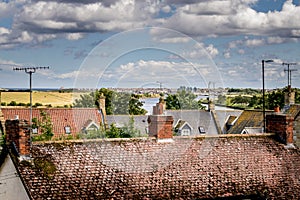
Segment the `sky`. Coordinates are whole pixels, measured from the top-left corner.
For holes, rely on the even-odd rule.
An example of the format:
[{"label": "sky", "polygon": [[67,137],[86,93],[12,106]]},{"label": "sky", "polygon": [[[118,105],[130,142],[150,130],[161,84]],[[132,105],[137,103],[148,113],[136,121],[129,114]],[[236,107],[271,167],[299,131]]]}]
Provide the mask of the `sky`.
[{"label": "sky", "polygon": [[29,88],[29,75],[22,71],[14,71],[13,67],[49,67],[49,69],[37,69],[32,76],[32,88],[88,88],[113,87],[160,87],[177,88],[181,86],[206,88],[211,87],[262,88],[262,60],[271,60],[275,62],[265,64],[265,88],[281,88],[286,86],[288,82],[286,70],[288,66],[281,63],[291,63],[292,87],[300,87],[300,9],[299,0],[159,0],[147,0],[143,1],[127,0],[50,0],[46,1],[32,0],[1,0],[0,5],[0,88]]}]

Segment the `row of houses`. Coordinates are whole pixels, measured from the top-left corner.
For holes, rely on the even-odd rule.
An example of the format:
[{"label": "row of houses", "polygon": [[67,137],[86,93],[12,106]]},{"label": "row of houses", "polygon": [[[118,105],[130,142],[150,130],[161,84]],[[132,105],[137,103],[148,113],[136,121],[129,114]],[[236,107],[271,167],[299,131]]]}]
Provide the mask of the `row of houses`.
[{"label": "row of houses", "polygon": [[[175,133],[179,136],[187,136],[203,134],[229,134],[262,133],[263,121],[263,113],[259,110],[218,110],[212,111],[202,110],[165,110],[162,115],[173,116],[173,122],[172,126]],[[55,137],[58,137],[66,135],[71,135],[75,137],[77,133],[86,133],[91,130],[98,130],[103,122],[103,117],[98,109],[94,108],[33,108],[32,113],[32,117],[40,121],[42,120],[41,111],[43,111],[47,113],[53,125],[53,130]],[[118,128],[124,126],[129,123],[130,118],[133,118],[135,127],[139,130],[142,135],[148,134],[148,122],[147,124],[148,115],[142,115],[133,116],[125,115],[107,115],[105,118],[105,123],[109,126],[114,123]],[[5,120],[22,119],[29,121],[30,117],[30,108],[2,108],[2,128],[5,128],[4,124]],[[295,136],[300,132],[299,125],[299,121],[300,105],[292,105],[285,113],[290,115],[294,118],[295,124]],[[39,134],[40,130],[38,128],[33,130],[34,134]],[[275,112],[273,111],[266,111],[267,115]]]},{"label": "row of houses", "polygon": [[[12,109],[2,108],[2,125],[6,134],[6,147],[8,154],[3,153],[5,158],[0,169],[0,199],[299,199],[300,179],[300,152],[297,146],[297,132],[300,109],[300,105],[291,105],[285,113],[267,112],[267,129],[270,134],[262,133],[263,119],[262,112],[257,110],[233,111],[218,111],[213,109],[213,105],[209,106],[209,110],[183,110],[177,111],[165,110],[164,102],[160,102],[155,105],[151,116],[133,116],[135,127],[150,136],[146,138],[123,138],[113,139],[31,142],[28,125],[29,109]],[[51,108],[43,110],[52,120],[55,137],[80,133],[86,133],[114,124],[119,127],[129,123],[131,116],[106,116],[102,106],[100,109],[64,108]],[[33,118],[42,120],[40,109],[33,109]]]}]

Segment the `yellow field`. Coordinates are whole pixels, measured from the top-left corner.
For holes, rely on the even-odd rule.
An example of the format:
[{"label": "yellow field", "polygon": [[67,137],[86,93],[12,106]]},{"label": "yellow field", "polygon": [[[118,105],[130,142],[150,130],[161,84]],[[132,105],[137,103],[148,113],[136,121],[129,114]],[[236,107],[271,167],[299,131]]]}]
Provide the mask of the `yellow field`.
[{"label": "yellow field", "polygon": [[[67,93],[51,92],[33,91],[32,96],[32,101],[33,106],[36,103],[40,103],[44,105],[48,105],[51,104],[53,108],[54,107],[68,105],[72,105],[74,101],[74,99],[79,98],[82,93]],[[17,103],[30,103],[30,96],[29,92],[1,92],[1,102],[6,102],[8,105],[11,101],[15,101]]]}]

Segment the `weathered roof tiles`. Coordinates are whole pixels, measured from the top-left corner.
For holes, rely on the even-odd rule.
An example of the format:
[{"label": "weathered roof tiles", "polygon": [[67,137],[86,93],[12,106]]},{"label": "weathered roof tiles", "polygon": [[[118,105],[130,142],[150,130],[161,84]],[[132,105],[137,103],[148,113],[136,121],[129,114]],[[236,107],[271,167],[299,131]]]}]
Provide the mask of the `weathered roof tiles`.
[{"label": "weathered roof tiles", "polygon": [[252,195],[256,197],[283,199],[299,199],[300,179],[300,149],[286,150],[282,145],[271,138],[273,136],[233,136],[228,135],[220,137],[174,138],[174,143],[158,143],[153,139],[141,139],[81,141],[65,143],[34,143],[33,148],[33,162],[43,161],[44,165],[31,165],[24,161],[20,163],[19,169],[33,199],[163,199],[179,199],[212,198],[229,196]]}]

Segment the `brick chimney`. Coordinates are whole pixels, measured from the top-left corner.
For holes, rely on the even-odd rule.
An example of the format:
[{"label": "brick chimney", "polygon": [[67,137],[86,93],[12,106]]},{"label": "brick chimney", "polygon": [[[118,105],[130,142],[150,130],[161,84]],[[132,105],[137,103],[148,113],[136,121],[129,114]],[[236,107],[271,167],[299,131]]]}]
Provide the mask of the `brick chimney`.
[{"label": "brick chimney", "polygon": [[293,92],[291,86],[289,85],[286,92],[284,94],[284,102],[285,106],[289,106],[295,104],[295,92]]},{"label": "brick chimney", "polygon": [[158,141],[164,142],[165,141],[172,141],[173,135],[173,130],[172,132],[173,124],[173,116],[167,116],[163,115],[165,106],[163,100],[160,99],[160,102],[155,105],[157,106],[153,106],[153,114],[148,117],[149,131],[149,136],[155,137],[159,140]]},{"label": "brick chimney", "polygon": [[153,113],[151,114],[156,115],[163,115],[165,110],[165,106],[166,107],[164,99],[161,97],[160,96],[159,102],[154,106],[153,107]]},{"label": "brick chimney", "polygon": [[271,133],[275,133],[277,138],[281,142],[287,145],[292,145],[293,143],[293,124],[294,120],[292,116],[283,114],[276,113],[276,114],[267,115],[266,118],[266,132]]},{"label": "brick chimney", "polygon": [[98,100],[100,113],[101,115],[101,120],[100,125],[104,127],[106,130],[108,127],[108,126],[106,118],[106,114],[105,101],[106,98],[105,97],[103,94],[104,93],[101,93]]},{"label": "brick chimney", "polygon": [[6,142],[7,146],[11,147],[17,152],[20,157],[20,159],[23,159],[30,158],[30,145],[31,147],[30,140],[30,127],[27,122],[28,121],[22,120],[6,120],[5,124],[6,134]]}]

